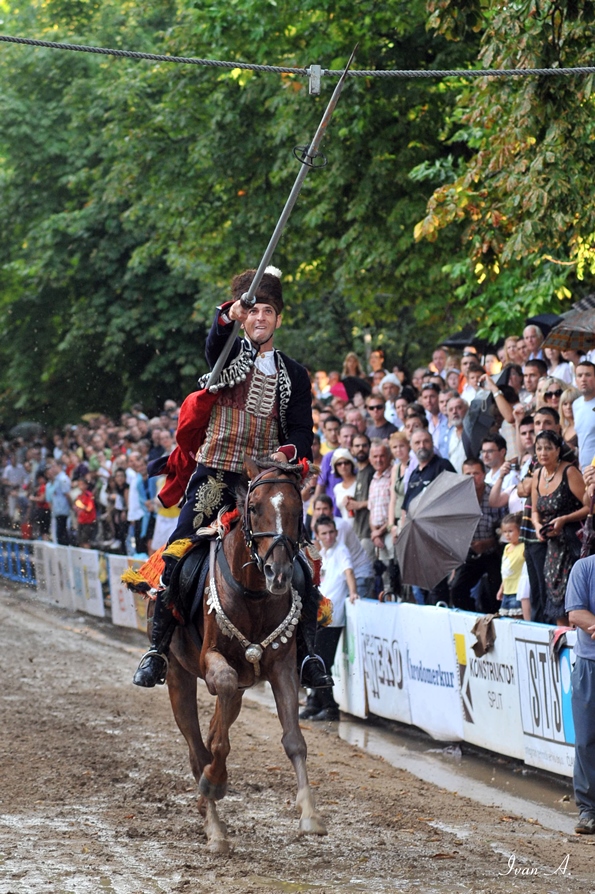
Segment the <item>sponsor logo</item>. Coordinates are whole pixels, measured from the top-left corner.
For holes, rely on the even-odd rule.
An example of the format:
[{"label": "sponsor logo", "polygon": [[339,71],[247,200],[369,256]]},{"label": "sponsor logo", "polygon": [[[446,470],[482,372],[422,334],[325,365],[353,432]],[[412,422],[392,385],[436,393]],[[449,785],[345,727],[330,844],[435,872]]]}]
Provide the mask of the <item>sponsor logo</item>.
[{"label": "sponsor logo", "polygon": [[409,653],[407,649],[407,665],[409,677],[411,680],[435,686],[455,689],[455,674],[453,671],[443,670],[439,663],[436,667],[424,666],[421,661],[417,663],[412,662]]},{"label": "sponsor logo", "polygon": [[380,698],[382,687],[388,687],[392,689],[403,689],[404,682],[402,657],[398,641],[394,638],[391,642],[386,638],[364,634],[364,659],[366,678],[370,689],[370,693],[373,698]]},{"label": "sponsor logo", "polygon": [[524,733],[535,738],[557,743],[570,744],[574,743],[574,731],[570,701],[570,651],[567,647],[562,649],[559,654],[552,657],[547,643],[517,638],[516,643],[520,684],[522,724]]}]

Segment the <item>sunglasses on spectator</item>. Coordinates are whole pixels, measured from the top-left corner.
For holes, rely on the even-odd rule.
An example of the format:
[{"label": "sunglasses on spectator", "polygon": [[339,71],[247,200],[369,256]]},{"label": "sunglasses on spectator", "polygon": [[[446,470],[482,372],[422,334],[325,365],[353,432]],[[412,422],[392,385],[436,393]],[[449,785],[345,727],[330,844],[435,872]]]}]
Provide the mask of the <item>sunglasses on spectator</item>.
[{"label": "sunglasses on spectator", "polygon": [[377,405],[368,405],[368,409],[372,411],[377,410],[384,410],[384,404],[379,404]]},{"label": "sunglasses on spectator", "polygon": [[352,465],[351,461],[347,460],[339,460],[335,463],[335,467],[337,467],[343,465]]},{"label": "sunglasses on spectator", "polygon": [[547,399],[558,398],[563,394],[563,390],[558,390],[554,391],[546,391],[544,394],[544,399]]}]

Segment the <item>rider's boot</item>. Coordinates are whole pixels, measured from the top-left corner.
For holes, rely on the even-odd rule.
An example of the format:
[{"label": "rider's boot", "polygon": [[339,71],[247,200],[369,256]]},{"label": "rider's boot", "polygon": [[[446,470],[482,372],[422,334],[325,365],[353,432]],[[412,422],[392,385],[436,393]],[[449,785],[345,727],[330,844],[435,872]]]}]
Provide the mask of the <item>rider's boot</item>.
[{"label": "rider's boot", "polygon": [[[177,625],[177,622],[170,608],[166,605],[167,589],[163,589],[157,594],[152,622],[151,639],[151,648],[143,655],[133,678],[133,683],[138,686],[152,688],[157,685],[162,685],[165,681],[168,665],[169,646]],[[171,573],[176,564],[176,560],[168,562],[166,556],[166,565],[162,577],[162,584],[167,585],[171,577]]]},{"label": "rider's boot", "polygon": [[320,591],[313,585],[310,569],[305,560],[299,555],[296,563],[303,573],[304,587],[297,587],[302,597],[302,609],[301,620],[297,627],[296,640],[298,664],[301,685],[311,689],[319,689],[334,686],[334,680],[327,672],[323,659],[316,653],[315,648],[318,608],[320,597]]}]

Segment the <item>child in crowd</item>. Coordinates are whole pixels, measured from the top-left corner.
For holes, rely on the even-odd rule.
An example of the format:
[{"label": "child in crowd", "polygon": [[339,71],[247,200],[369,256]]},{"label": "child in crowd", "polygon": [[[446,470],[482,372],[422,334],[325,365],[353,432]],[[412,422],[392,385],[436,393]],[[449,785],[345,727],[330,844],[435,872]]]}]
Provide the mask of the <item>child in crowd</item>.
[{"label": "child in crowd", "polygon": [[47,479],[44,471],[39,471],[36,477],[36,485],[34,491],[30,497],[33,508],[31,514],[34,536],[38,536],[45,540],[50,540],[51,514],[51,507],[46,498],[46,493]]},{"label": "child in crowd", "polygon": [[524,543],[520,543],[520,532],[522,512],[505,515],[501,523],[501,537],[506,543],[502,559],[501,569],[502,583],[497,594],[497,600],[503,602],[499,614],[502,616],[514,618],[524,618],[523,607],[517,596],[519,592],[519,584],[524,563]]},{"label": "child in crowd", "polygon": [[90,478],[85,478],[81,483],[82,489],[75,499],[74,504],[77,520],[78,547],[90,549],[97,535],[97,513],[94,492],[94,481]]}]

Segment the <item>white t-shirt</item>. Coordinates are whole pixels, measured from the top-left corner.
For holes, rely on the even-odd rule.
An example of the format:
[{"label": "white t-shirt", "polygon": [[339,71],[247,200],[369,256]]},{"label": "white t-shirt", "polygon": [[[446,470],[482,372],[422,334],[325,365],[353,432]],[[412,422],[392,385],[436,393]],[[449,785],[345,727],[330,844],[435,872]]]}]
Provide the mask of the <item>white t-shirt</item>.
[{"label": "white t-shirt", "polygon": [[586,468],[591,462],[595,456],[595,397],[587,402],[581,395],[572,405],[576,431],[578,439],[579,459],[579,464],[581,469]]},{"label": "white t-shirt", "polygon": [[330,627],[341,627],[345,625],[345,603],[349,593],[349,589],[345,574],[346,569],[353,569],[353,564],[346,548],[337,541],[329,550],[322,548],[321,553],[322,558],[321,581],[320,588],[324,596],[331,600],[333,607],[333,618]]},{"label": "white t-shirt", "polygon": [[548,371],[548,375],[556,378],[570,385],[574,385],[574,373],[572,365],[567,362],[562,362],[552,369]]},{"label": "white t-shirt", "polygon": [[134,522],[142,518],[143,512],[141,507],[140,496],[137,485],[137,479],[138,473],[129,467],[126,470],[126,478],[129,486],[128,499],[128,507],[127,518],[128,522]]},{"label": "white t-shirt", "polygon": [[338,482],[333,489],[335,504],[340,513],[342,518],[346,520],[349,524],[353,524],[354,518],[349,516],[345,503],[348,497],[355,497],[356,478],[351,485],[347,488],[344,487],[342,481]]},{"label": "white t-shirt", "polygon": [[[518,470],[513,469],[504,477],[501,488],[503,492],[510,492],[519,482],[520,479]],[[485,483],[492,486],[499,477],[499,470],[493,470],[489,469],[485,476]]]}]

